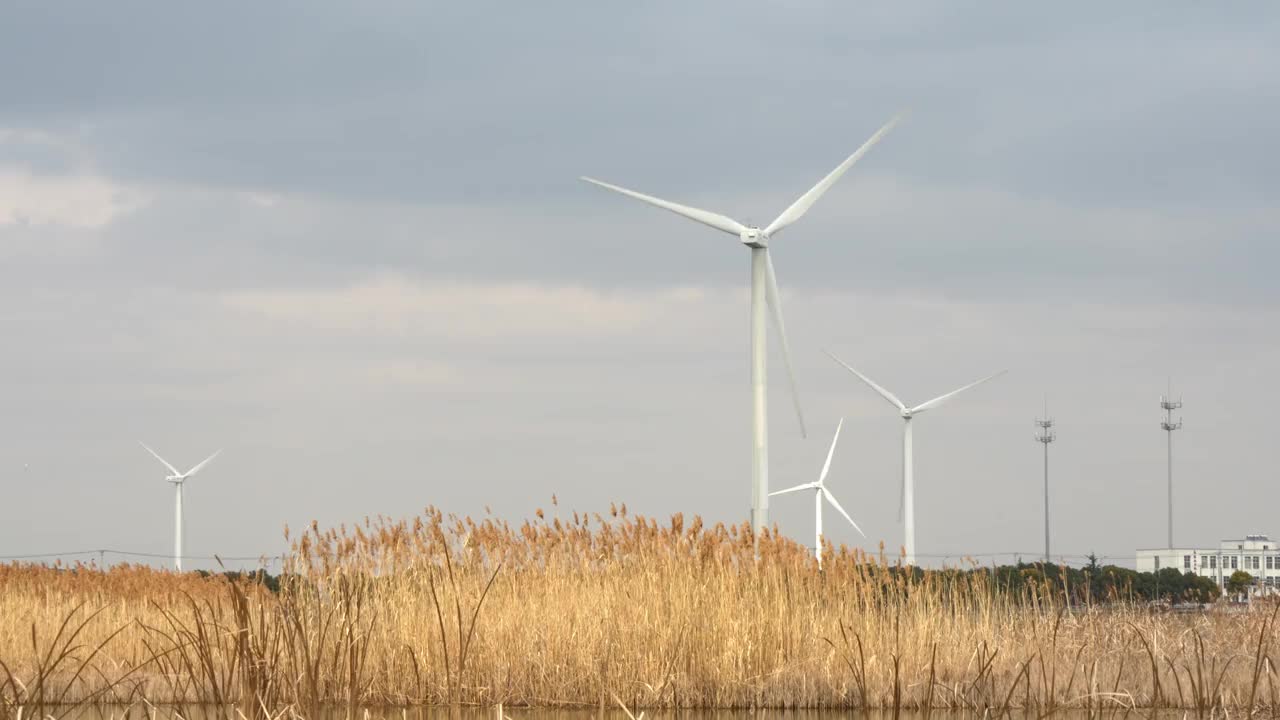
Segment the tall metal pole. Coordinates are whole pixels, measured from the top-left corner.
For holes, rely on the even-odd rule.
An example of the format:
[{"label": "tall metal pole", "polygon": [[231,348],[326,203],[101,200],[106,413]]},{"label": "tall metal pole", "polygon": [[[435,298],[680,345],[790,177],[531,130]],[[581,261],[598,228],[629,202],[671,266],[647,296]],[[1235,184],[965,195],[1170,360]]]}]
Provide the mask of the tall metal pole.
[{"label": "tall metal pole", "polygon": [[1174,547],[1173,524],[1174,520],[1174,505],[1172,443],[1173,432],[1181,428],[1183,424],[1181,417],[1174,423],[1172,414],[1173,410],[1182,408],[1183,403],[1180,397],[1178,401],[1172,401],[1170,380],[1168,394],[1161,397],[1161,407],[1165,410],[1166,418],[1160,425],[1167,432],[1167,482],[1168,504],[1168,536],[1167,541],[1169,550]]},{"label": "tall metal pole", "polygon": [[908,566],[914,566],[916,562],[915,545],[914,502],[913,451],[911,416],[905,416],[903,443],[903,493],[902,502],[904,529],[904,539],[905,561]]},{"label": "tall metal pole", "polygon": [[175,549],[174,560],[176,571],[182,571],[182,562],[184,549],[183,544],[183,507],[182,500],[183,482],[181,480],[174,482],[176,491],[175,502]]},{"label": "tall metal pole", "polygon": [[815,488],[815,557],[818,569],[822,570],[822,534],[823,530],[822,525],[822,488]]},{"label": "tall metal pole", "polygon": [[1044,510],[1045,520],[1044,524],[1045,534],[1045,560],[1047,564],[1051,561],[1050,542],[1050,523],[1049,500],[1048,465],[1048,445],[1046,441],[1043,445],[1044,457]]},{"label": "tall metal pole", "polygon": [[751,247],[752,269],[751,298],[751,359],[752,419],[752,526],[758,550],[758,540],[768,523],[768,484],[766,356],[766,274],[767,251],[761,247]]},{"label": "tall metal pole", "polygon": [[1048,447],[1056,438],[1056,433],[1053,429],[1054,421],[1048,414],[1046,401],[1045,416],[1035,421],[1039,429],[1034,438],[1043,445],[1044,459],[1044,527],[1045,539],[1044,562],[1047,564],[1051,562],[1050,541],[1049,469],[1049,462]]},{"label": "tall metal pole", "polygon": [[[1166,427],[1167,433],[1167,493],[1168,497],[1167,520],[1167,544],[1169,549],[1174,548],[1173,531],[1173,499],[1174,495],[1172,477],[1172,428]],[[1167,426],[1168,423],[1162,423]]]}]

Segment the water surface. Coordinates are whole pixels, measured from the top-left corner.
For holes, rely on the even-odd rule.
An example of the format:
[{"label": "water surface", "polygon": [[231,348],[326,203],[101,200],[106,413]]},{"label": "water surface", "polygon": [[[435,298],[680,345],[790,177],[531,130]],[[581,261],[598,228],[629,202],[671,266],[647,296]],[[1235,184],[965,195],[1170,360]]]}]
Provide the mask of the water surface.
[{"label": "water surface", "polygon": [[[663,709],[643,711],[645,720],[738,720],[742,719],[815,720],[927,720],[980,720],[997,716],[994,711],[988,714],[959,710],[903,711],[897,714],[887,710],[863,711],[851,709],[787,710],[777,709],[735,710]],[[181,709],[169,706],[148,707],[102,706],[78,709],[64,716],[68,720],[123,720],[128,717],[143,720],[220,720],[241,717],[233,710],[227,711],[211,706],[192,705]],[[361,708],[355,716],[357,720],[498,720],[498,708],[457,708],[437,707],[394,708]],[[1194,712],[1179,710],[1156,711],[1117,708],[1103,711],[1062,710],[1046,716],[1034,711],[1013,710],[1000,717],[1012,720],[1119,720],[1130,717],[1136,720],[1181,720]],[[601,712],[598,708],[562,709],[502,708],[502,717],[518,720],[628,720],[628,715],[616,705]],[[346,707],[331,707],[318,717],[309,717],[305,720],[348,720]],[[61,715],[50,713],[55,718]]]}]

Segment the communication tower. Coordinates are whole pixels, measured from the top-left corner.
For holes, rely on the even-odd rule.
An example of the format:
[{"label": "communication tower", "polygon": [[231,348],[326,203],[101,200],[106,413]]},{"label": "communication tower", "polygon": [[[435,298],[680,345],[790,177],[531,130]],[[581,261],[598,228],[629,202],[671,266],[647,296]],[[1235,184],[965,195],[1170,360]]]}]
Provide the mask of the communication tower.
[{"label": "communication tower", "polygon": [[1049,471],[1048,450],[1049,444],[1056,440],[1056,432],[1054,428],[1054,420],[1048,416],[1046,399],[1045,414],[1044,418],[1037,418],[1035,422],[1038,428],[1034,438],[1043,445],[1044,451],[1044,510],[1045,520],[1044,524],[1045,540],[1044,560],[1047,565],[1050,561],[1050,522],[1049,499]]}]

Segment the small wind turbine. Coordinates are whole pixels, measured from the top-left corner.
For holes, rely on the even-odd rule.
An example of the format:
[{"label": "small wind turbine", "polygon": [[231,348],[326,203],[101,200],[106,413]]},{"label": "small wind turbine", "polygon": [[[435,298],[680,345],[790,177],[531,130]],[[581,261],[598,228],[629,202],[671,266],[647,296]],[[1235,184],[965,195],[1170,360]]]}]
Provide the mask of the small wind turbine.
[{"label": "small wind turbine", "polygon": [[771,237],[801,218],[818,199],[860,158],[899,122],[900,116],[892,119],[817,184],[792,204],[764,229],[745,225],[724,215],[675,203],[584,176],[582,180],[641,201],[735,236],[751,250],[751,366],[750,377],[753,413],[752,462],[752,525],[757,537],[768,524],[768,469],[766,391],[766,303],[771,312],[774,325],[782,346],[783,356],[802,436],[805,428],[788,347],[775,274],[768,248]]},{"label": "small wind turbine", "polygon": [[814,548],[815,558],[820,570],[822,565],[822,533],[823,529],[822,520],[823,497],[865,538],[865,534],[838,502],[832,493],[826,487],[824,483],[829,471],[832,459],[844,419],[841,419],[838,425],[824,465],[817,481],[796,486],[771,493],[770,496],[774,496],[809,489],[814,489],[815,505],[815,544]]},{"label": "small wind turbine", "polygon": [[916,406],[908,407],[894,395],[828,351],[830,357],[865,383],[898,409],[904,421],[903,452],[903,469],[900,506],[900,518],[904,524],[906,564],[915,565],[914,489],[913,478],[912,421],[914,416],[927,410],[938,407],[954,396],[1002,375],[1007,371],[1003,370],[994,374]]},{"label": "small wind turbine", "polygon": [[185,473],[180,472],[151,448],[140,442],[139,444],[164,465],[172,474],[166,477],[168,481],[174,484],[176,493],[175,498],[175,540],[174,561],[175,567],[178,571],[182,571],[183,545],[184,536],[183,521],[183,483],[202,469],[222,451],[220,449]]}]

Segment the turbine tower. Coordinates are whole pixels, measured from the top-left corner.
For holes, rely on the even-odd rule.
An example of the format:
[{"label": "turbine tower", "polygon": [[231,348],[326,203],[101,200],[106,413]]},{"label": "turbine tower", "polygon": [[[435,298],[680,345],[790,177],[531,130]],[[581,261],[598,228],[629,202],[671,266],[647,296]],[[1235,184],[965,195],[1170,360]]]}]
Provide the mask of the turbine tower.
[{"label": "turbine tower", "polygon": [[766,394],[766,305],[770,313],[780,343],[802,436],[806,433],[787,342],[775,273],[769,251],[769,243],[773,236],[802,217],[817,200],[860,158],[897,124],[899,116],[892,119],[824,178],[792,204],[764,229],[745,225],[724,215],[675,203],[584,176],[582,180],[641,201],[735,236],[751,251],[750,349],[751,363],[750,379],[752,410],[752,524],[757,539],[768,523],[768,460]]},{"label": "turbine tower", "polygon": [[182,566],[184,538],[183,515],[183,485],[186,480],[196,474],[217,456],[221,451],[220,449],[185,473],[180,472],[151,448],[140,442],[139,444],[164,465],[172,473],[165,478],[175,486],[175,522],[174,561],[175,569],[181,572]]},{"label": "turbine tower", "polygon": [[1042,444],[1044,449],[1044,482],[1045,548],[1044,561],[1046,565],[1051,562],[1050,547],[1050,521],[1049,498],[1049,471],[1048,450],[1049,444],[1056,440],[1056,433],[1053,429],[1054,421],[1048,414],[1046,401],[1044,417],[1036,419],[1036,424],[1039,429],[1035,436],[1036,440]]},{"label": "turbine tower", "polygon": [[1005,370],[998,372],[914,407],[908,407],[894,395],[828,351],[830,357],[865,383],[898,409],[904,421],[903,450],[903,468],[901,492],[900,518],[904,524],[904,538],[905,560],[908,565],[915,565],[914,485],[913,468],[912,423],[914,416],[943,404],[952,397],[1004,374]]},{"label": "turbine tower", "polygon": [[1167,432],[1167,474],[1168,510],[1168,549],[1174,548],[1173,529],[1174,514],[1173,507],[1174,503],[1173,480],[1172,436],[1174,431],[1181,429],[1183,424],[1180,416],[1175,423],[1172,416],[1173,410],[1182,408],[1183,404],[1181,397],[1177,402],[1172,400],[1170,379],[1167,395],[1161,397],[1160,404],[1166,415],[1160,426]]},{"label": "turbine tower", "polygon": [[865,539],[865,534],[838,502],[834,496],[826,487],[824,483],[829,471],[832,459],[844,419],[841,419],[838,425],[826,459],[817,481],[796,486],[771,493],[770,497],[808,489],[814,489],[815,507],[815,542],[814,551],[819,571],[822,566],[823,529],[822,520],[822,510],[824,497]]}]

